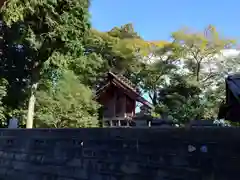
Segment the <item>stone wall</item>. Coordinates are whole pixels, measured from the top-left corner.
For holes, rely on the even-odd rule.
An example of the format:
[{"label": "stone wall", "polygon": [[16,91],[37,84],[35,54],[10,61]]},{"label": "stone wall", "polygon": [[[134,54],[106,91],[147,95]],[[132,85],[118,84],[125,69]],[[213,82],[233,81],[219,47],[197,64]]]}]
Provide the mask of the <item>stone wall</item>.
[{"label": "stone wall", "polygon": [[189,130],[183,129],[110,129],[51,129],[53,130],[40,129],[26,130],[22,129],[16,130],[0,129],[0,180],[103,180],[209,180],[235,180],[239,179],[240,171],[240,130],[231,128],[225,129],[216,128],[214,129],[193,129]]}]

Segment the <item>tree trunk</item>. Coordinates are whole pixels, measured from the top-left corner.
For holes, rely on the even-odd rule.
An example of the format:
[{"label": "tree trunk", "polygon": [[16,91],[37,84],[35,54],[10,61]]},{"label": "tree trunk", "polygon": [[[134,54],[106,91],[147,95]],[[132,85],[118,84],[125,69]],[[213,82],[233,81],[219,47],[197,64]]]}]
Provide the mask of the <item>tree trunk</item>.
[{"label": "tree trunk", "polygon": [[27,120],[26,124],[26,128],[33,128],[33,123],[34,113],[36,98],[35,93],[37,89],[38,85],[38,83],[34,83],[31,88],[31,94],[29,100],[28,107]]},{"label": "tree trunk", "polygon": [[198,61],[196,69],[196,79],[198,83],[200,79],[200,67],[201,65]]},{"label": "tree trunk", "polygon": [[40,75],[40,66],[37,66],[37,63],[36,66],[33,68],[32,73],[32,83],[30,91],[30,96],[28,106],[28,111],[27,115],[26,128],[33,128],[33,122],[35,106],[36,98],[36,92],[38,87]]},{"label": "tree trunk", "polygon": [[155,107],[157,104],[157,92],[155,91],[154,90],[152,102]]},{"label": "tree trunk", "polygon": [[156,106],[157,104],[157,91],[156,90],[154,91],[153,92],[148,94],[151,100],[153,105]]}]

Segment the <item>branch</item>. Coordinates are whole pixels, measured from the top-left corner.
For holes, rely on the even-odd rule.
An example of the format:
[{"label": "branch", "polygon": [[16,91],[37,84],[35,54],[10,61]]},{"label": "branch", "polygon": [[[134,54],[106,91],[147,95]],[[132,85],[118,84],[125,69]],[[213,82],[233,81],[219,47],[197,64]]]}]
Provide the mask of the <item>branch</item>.
[{"label": "branch", "polygon": [[202,84],[203,83],[210,79],[211,78],[215,77],[217,75],[215,74],[211,72],[211,74],[210,72],[204,80],[202,80]]},{"label": "branch", "polygon": [[151,101],[153,101],[153,95],[152,97],[150,91],[148,94],[149,98],[150,96]]},{"label": "branch", "polygon": [[201,63],[203,59],[203,57],[198,58],[199,52],[200,54],[200,48],[199,50],[198,47],[196,52],[194,51],[190,51],[193,56],[194,60],[195,59],[197,63]]},{"label": "branch", "polygon": [[202,80],[203,83],[210,79],[211,78],[215,77],[217,74],[213,72],[212,73],[212,68],[210,66],[210,71],[204,80]]}]

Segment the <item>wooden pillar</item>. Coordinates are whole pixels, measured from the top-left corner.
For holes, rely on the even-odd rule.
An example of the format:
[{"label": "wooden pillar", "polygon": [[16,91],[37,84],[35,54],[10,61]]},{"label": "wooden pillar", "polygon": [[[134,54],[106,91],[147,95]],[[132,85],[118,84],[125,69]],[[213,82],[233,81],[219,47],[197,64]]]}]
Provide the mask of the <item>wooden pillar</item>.
[{"label": "wooden pillar", "polygon": [[149,119],[148,123],[148,127],[151,127],[151,121]]},{"label": "wooden pillar", "polygon": [[117,95],[115,91],[114,91],[113,104],[113,114],[112,112],[114,119],[116,116],[116,105]]},{"label": "wooden pillar", "polygon": [[128,119],[127,121],[127,127],[129,127],[130,126],[129,121]]},{"label": "wooden pillar", "polygon": [[133,106],[134,106],[132,110],[132,114],[135,115],[136,105],[136,100],[134,100]]},{"label": "wooden pillar", "polygon": [[126,95],[123,96],[122,105],[122,112],[123,116],[125,116],[127,108],[126,107],[127,103],[126,102]]}]

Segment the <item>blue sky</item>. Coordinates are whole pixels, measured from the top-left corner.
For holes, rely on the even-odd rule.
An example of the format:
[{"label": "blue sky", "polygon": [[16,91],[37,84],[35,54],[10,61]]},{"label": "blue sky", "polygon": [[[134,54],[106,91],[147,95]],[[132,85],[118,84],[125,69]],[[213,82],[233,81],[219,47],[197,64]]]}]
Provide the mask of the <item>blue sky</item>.
[{"label": "blue sky", "polygon": [[240,0],[228,0],[226,1],[212,0],[147,0],[92,0],[91,10],[92,18],[92,24],[94,28],[103,31],[109,30],[115,26],[119,26],[128,23],[133,23],[136,30],[145,40],[169,40],[171,32],[175,31],[182,27],[190,27],[196,30],[201,30],[209,24],[215,25],[219,32],[229,38],[233,38],[240,41],[240,31],[239,14]]}]

